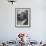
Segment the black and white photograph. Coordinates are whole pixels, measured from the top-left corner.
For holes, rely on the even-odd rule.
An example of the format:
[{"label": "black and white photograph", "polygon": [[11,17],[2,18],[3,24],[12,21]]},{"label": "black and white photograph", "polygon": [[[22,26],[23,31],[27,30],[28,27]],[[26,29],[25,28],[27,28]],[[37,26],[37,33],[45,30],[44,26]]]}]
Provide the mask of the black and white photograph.
[{"label": "black and white photograph", "polygon": [[29,8],[16,8],[15,11],[15,15],[16,21],[15,22],[17,27],[30,27],[30,25],[31,21],[30,23],[31,17],[31,9]]}]

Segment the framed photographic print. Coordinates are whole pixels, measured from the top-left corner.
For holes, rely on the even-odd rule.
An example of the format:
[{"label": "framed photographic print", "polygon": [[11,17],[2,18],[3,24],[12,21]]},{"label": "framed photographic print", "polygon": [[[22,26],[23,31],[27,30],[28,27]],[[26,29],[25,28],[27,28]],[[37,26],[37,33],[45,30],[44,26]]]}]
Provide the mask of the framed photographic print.
[{"label": "framed photographic print", "polygon": [[30,27],[31,25],[31,9],[29,8],[15,8],[15,26],[18,27]]}]

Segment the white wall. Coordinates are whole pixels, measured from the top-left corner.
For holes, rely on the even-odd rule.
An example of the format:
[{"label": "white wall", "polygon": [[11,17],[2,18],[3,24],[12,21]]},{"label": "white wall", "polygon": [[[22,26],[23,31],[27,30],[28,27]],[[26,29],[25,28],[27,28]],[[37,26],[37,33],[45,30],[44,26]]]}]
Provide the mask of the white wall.
[{"label": "white wall", "polygon": [[[46,36],[45,38],[46,32],[46,11],[45,4],[45,0],[17,0],[16,4],[15,2],[13,6],[11,3],[7,2],[7,0],[0,0],[0,40],[15,40],[19,32],[23,32],[28,33],[32,36],[29,36],[34,40],[40,41],[41,40],[46,40]],[[29,28],[16,28],[15,25],[15,8],[31,8],[31,27]]]}]

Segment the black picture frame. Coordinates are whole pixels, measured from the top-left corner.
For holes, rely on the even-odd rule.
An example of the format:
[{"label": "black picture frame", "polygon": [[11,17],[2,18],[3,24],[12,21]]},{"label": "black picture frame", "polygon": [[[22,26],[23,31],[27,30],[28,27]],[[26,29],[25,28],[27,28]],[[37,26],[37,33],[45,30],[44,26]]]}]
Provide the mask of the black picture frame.
[{"label": "black picture frame", "polygon": [[31,8],[15,8],[15,27],[24,28],[31,27]]}]

